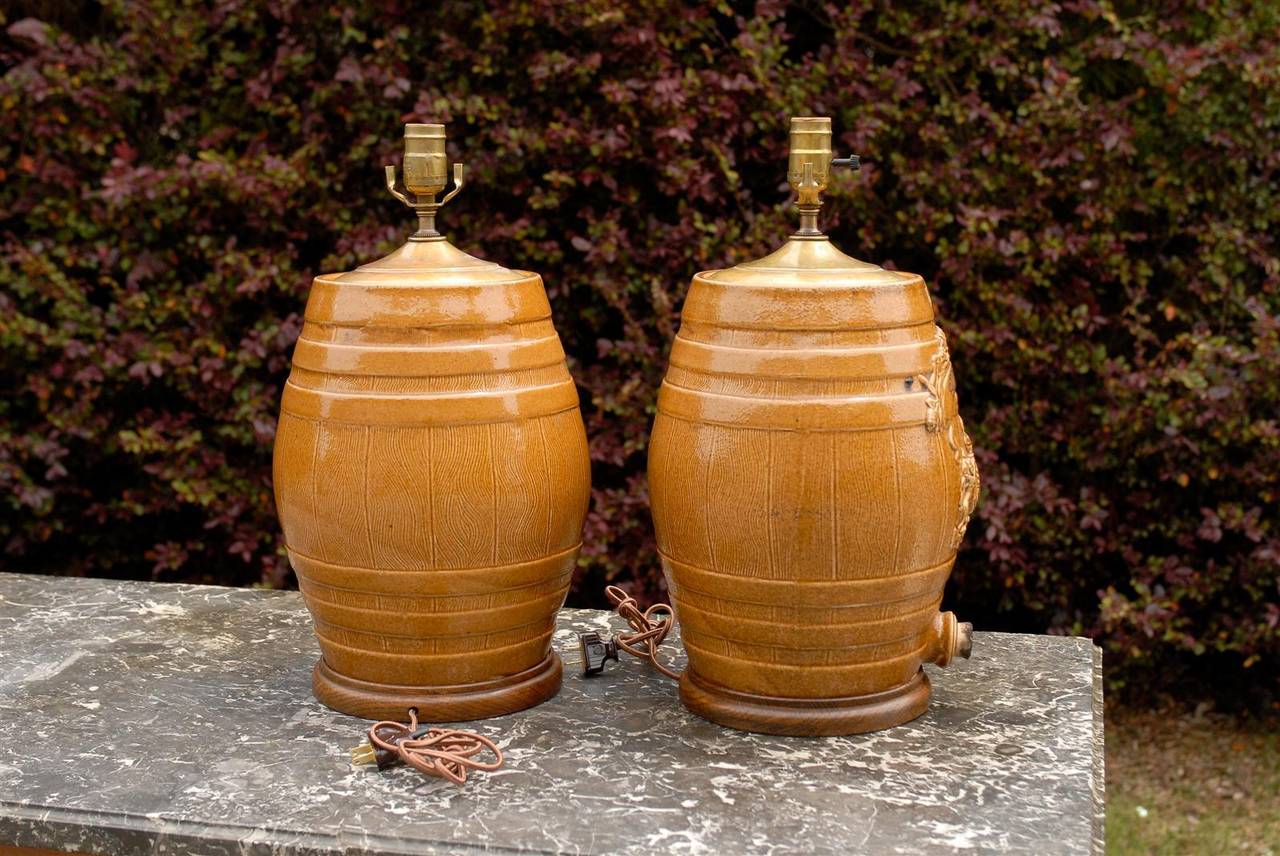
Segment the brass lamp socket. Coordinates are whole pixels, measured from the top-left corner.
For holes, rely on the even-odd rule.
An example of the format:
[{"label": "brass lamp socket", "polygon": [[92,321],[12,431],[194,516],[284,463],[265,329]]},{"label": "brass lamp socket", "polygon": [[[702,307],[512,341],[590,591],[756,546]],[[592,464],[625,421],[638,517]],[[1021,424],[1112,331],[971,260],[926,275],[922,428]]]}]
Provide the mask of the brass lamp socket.
[{"label": "brass lamp socket", "polygon": [[792,117],[790,124],[790,148],[787,178],[789,183],[798,194],[798,201],[801,205],[820,204],[820,193],[828,187],[832,158],[832,126],[830,117]]},{"label": "brass lamp socket", "polygon": [[410,241],[435,241],[444,239],[435,228],[436,213],[460,191],[463,185],[465,166],[459,162],[453,164],[453,188],[437,201],[436,196],[445,189],[448,183],[448,163],[446,151],[446,133],[444,124],[410,124],[405,125],[404,144],[404,161],[398,177],[396,167],[389,165],[385,167],[386,186],[391,195],[414,210],[419,219],[419,230],[410,237]]},{"label": "brass lamp socket", "polygon": [[403,182],[405,188],[417,196],[431,198],[443,191],[448,182],[448,169],[446,150],[446,133],[444,124],[406,124],[404,136]]}]

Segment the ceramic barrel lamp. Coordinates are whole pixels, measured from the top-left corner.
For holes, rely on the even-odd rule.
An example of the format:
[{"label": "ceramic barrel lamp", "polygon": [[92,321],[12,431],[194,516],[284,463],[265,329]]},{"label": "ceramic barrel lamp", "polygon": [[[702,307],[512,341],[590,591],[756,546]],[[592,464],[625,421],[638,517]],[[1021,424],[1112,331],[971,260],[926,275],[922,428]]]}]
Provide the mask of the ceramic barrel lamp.
[{"label": "ceramic barrel lamp", "polygon": [[463,165],[454,164],[454,189],[437,202],[448,183],[444,125],[407,125],[402,184],[388,166],[387,189],[418,213],[419,229],[402,248],[350,272],[316,277],[283,398],[274,456],[274,487],[287,551],[315,624],[322,652],[312,683],[317,699],[336,710],[372,719],[402,719],[412,706],[423,721],[457,721],[499,715],[540,703],[558,691],[563,667],[550,645],[555,619],[571,582],[589,495],[589,460],[579,405],[540,276],[470,257],[435,231],[436,212],[462,187]]},{"label": "ceramic barrel lamp", "polygon": [[658,546],[690,665],[681,679],[681,699],[693,712],[721,724],[750,731],[803,735],[849,735],[909,721],[927,710],[930,688],[921,663],[945,664],[969,653],[971,628],[938,607],[978,492],[978,472],[960,417],[945,337],[936,324],[923,278],[858,261],[836,249],[816,224],[832,161],[830,119],[793,118],[788,179],[797,193],[802,226],[780,249],[763,259],[694,276],[660,395],[649,455],[650,494]]}]

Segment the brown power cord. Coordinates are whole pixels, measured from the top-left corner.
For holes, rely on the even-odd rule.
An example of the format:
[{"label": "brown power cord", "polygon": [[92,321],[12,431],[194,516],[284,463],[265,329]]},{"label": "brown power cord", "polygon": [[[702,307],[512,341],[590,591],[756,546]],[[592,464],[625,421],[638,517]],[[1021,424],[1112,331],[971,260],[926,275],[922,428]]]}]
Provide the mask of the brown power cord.
[{"label": "brown power cord", "polygon": [[[367,729],[367,742],[351,750],[352,761],[356,764],[375,764],[381,770],[401,762],[427,775],[448,779],[458,785],[465,784],[469,770],[495,771],[503,766],[505,759],[500,749],[492,740],[476,733],[456,729],[425,726],[419,727],[416,708],[408,708],[409,722],[379,721]],[[607,643],[594,634],[582,635],[584,655],[587,651],[586,640],[590,637],[601,654],[616,661],[616,650],[621,649],[634,656],[648,660],[659,672],[677,681],[681,675],[658,661],[658,647],[674,627],[674,612],[668,604],[656,603],[641,613],[636,600],[619,587],[610,585],[605,588],[606,596],[634,632],[618,634]],[[496,760],[488,762],[476,760],[475,756],[487,750]],[[594,669],[585,670],[586,675],[598,673],[603,667],[602,659]]]},{"label": "brown power cord", "polygon": [[[494,771],[503,766],[505,760],[501,751],[493,741],[476,733],[449,728],[427,727],[419,728],[416,708],[409,708],[409,725],[392,721],[378,721],[367,730],[368,743],[351,751],[354,763],[377,763],[379,770],[401,761],[427,775],[445,778],[459,785],[465,784],[468,770]],[[490,762],[475,760],[475,756],[487,749],[497,760]]]},{"label": "brown power cord", "polygon": [[638,602],[619,587],[611,585],[605,588],[606,596],[619,614],[635,632],[616,635],[617,646],[634,656],[647,660],[663,674],[678,681],[681,675],[664,665],[657,659],[657,646],[666,638],[674,624],[674,613],[669,605],[661,603],[654,604],[642,613],[638,608]]},{"label": "brown power cord", "polygon": [[[416,708],[410,707],[408,724],[392,721],[379,721],[367,729],[367,742],[350,750],[354,764],[376,764],[380,771],[401,762],[427,775],[448,779],[458,785],[465,784],[469,770],[495,771],[503,766],[505,759],[500,749],[492,740],[476,733],[456,729],[425,726],[419,727]],[[583,634],[580,638],[585,656],[590,640],[601,660],[583,673],[589,676],[602,670],[604,659],[617,659],[616,652],[619,648],[636,657],[648,660],[654,668],[671,679],[679,680],[680,675],[660,662],[657,656],[659,646],[674,626],[674,612],[668,604],[656,603],[641,613],[636,600],[619,587],[611,585],[605,588],[606,596],[634,632],[618,634],[606,643],[595,634]],[[497,759],[488,763],[474,757],[487,750]]]}]

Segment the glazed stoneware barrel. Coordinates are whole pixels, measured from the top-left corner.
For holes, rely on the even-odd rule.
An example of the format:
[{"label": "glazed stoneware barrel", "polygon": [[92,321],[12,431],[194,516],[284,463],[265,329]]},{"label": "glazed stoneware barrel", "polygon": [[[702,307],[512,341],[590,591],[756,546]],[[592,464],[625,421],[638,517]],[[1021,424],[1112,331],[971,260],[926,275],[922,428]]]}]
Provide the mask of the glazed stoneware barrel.
[{"label": "glazed stoneware barrel", "polygon": [[314,673],[315,697],[333,709],[368,718],[402,719],[412,705],[424,721],[456,721],[497,715],[537,704],[559,691],[562,667],[549,642],[575,566],[589,493],[589,462],[578,402],[540,276],[474,258],[445,241],[434,229],[435,197],[446,186],[443,125],[408,127],[403,187],[389,171],[388,187],[419,214],[420,230],[401,249],[351,272],[316,277],[283,399],[274,455],[275,498],[288,552],[323,651]]},{"label": "glazed stoneware barrel", "polygon": [[970,627],[940,609],[942,593],[978,494],[978,473],[957,405],[948,349],[921,276],[882,269],[840,253],[815,225],[831,161],[829,119],[793,119],[790,181],[800,194],[801,230],[766,259],[694,276],[660,395],[649,455],[650,494],[658,546],[690,665],[681,680],[681,699],[695,713],[733,728],[781,734],[836,735],[880,729],[910,720],[927,710],[930,688],[921,663],[945,665],[958,655],[968,656]]}]

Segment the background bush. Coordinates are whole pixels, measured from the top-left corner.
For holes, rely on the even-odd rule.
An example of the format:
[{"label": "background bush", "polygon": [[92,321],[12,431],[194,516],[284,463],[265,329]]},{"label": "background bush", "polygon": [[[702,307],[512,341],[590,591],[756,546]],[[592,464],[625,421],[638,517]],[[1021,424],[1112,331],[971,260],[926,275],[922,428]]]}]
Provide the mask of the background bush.
[{"label": "background bush", "polygon": [[964,415],[978,449],[985,490],[948,597],[983,627],[1092,634],[1105,640],[1117,680],[1239,675],[1263,690],[1276,688],[1279,637],[1280,307],[1280,190],[1280,16],[1274,4],[1050,2],[712,3],[519,0],[444,4],[119,0],[91,6],[17,1],[3,20],[0,149],[0,473],[5,569],[278,586],[290,583],[272,504],[269,463],[277,404],[311,277],[381,256],[408,236],[411,217],[382,189],[381,164],[396,161],[403,121],[448,121],[452,151],[467,163],[472,185],[445,211],[443,226],[465,250],[544,273],[587,416],[596,488],[574,602],[595,604],[604,579],[661,598],[645,490],[646,432],[690,274],[767,252],[793,227],[784,175],[788,116],[833,115],[839,147],[866,158],[862,172],[836,181],[825,218],[836,241],[858,256],[925,275],[952,343]]}]

